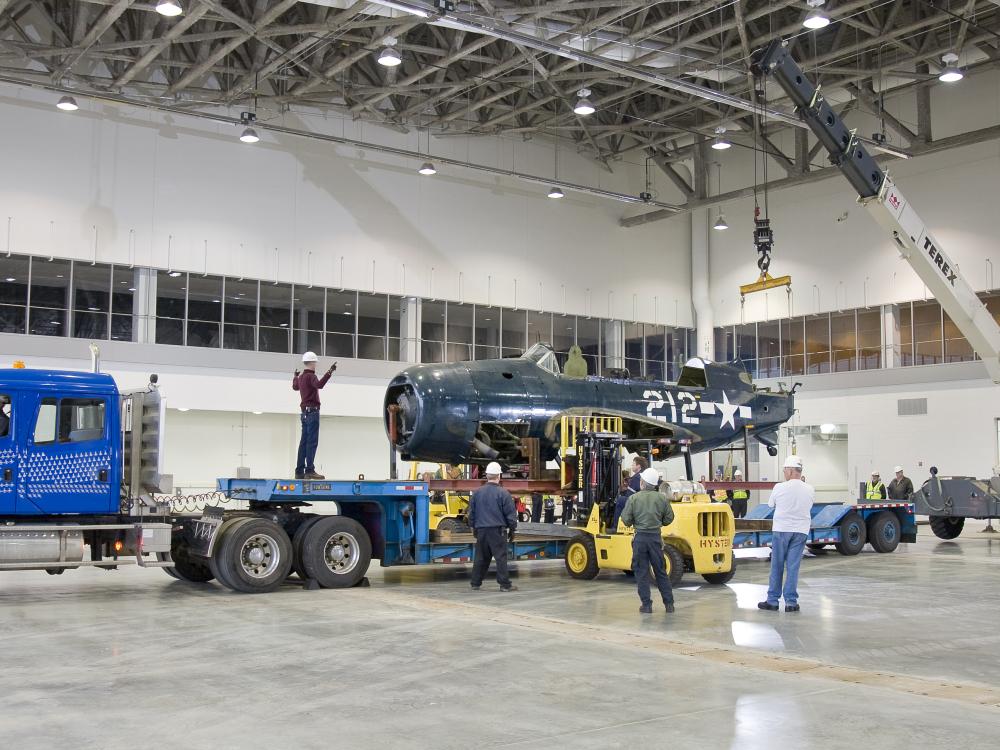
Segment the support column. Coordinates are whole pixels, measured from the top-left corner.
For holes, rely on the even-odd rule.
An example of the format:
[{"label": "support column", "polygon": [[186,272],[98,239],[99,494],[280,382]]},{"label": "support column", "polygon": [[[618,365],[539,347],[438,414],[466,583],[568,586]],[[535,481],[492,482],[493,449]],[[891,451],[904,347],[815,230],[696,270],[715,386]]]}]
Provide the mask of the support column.
[{"label": "support column", "polygon": [[[696,349],[691,355],[714,360],[714,319],[710,295],[710,273],[709,260],[710,242],[709,238],[710,211],[707,207],[690,211],[691,284],[692,305],[694,309],[696,330]],[[696,145],[694,152],[694,161],[693,182],[697,198],[706,198],[709,192],[708,175],[707,141],[701,140]]]},{"label": "support column", "polygon": [[133,325],[132,340],[138,343],[156,343],[156,320],[157,278],[155,269],[141,268],[134,268],[133,273],[133,284],[134,290],[132,304]]},{"label": "support column", "polygon": [[882,368],[888,368],[900,367],[901,363],[900,313],[898,304],[881,305],[882,331]]},{"label": "support column", "polygon": [[421,319],[422,315],[421,302],[418,298],[410,297],[404,297],[401,303],[400,312],[400,361],[419,363],[421,359]]},{"label": "support column", "polygon": [[602,340],[603,370],[610,368],[620,369],[625,367],[623,325],[622,321],[610,320],[604,323]]}]

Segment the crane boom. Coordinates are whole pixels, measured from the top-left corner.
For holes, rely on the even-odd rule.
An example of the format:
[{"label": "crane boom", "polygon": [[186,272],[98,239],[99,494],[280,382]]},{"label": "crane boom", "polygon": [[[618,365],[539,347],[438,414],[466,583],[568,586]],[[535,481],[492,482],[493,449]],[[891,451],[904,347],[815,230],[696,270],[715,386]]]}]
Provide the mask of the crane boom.
[{"label": "crane boom", "polygon": [[807,77],[795,61],[782,40],[774,40],[752,57],[751,68],[755,75],[773,78],[792,101],[799,116],[809,127],[828,152],[831,163],[839,168],[857,192],[861,203],[880,226],[889,232],[904,259],[908,262],[985,364],[990,378],[1000,384],[1000,327],[982,301],[894,183]]}]

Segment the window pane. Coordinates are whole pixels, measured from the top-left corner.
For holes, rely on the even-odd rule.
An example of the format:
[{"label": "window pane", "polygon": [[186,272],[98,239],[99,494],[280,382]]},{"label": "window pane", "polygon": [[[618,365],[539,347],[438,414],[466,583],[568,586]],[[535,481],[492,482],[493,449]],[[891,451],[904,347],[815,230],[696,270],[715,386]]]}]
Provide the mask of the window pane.
[{"label": "window pane", "polygon": [[[225,297],[224,316],[225,322],[250,327],[252,331],[257,322],[258,282],[226,277],[225,282]],[[250,350],[254,348],[251,342]],[[247,348],[242,346],[232,348]],[[227,342],[225,347],[230,348]]]},{"label": "window pane", "polygon": [[15,307],[7,305],[0,305],[0,332],[7,333],[18,333],[22,334],[26,332],[26,308],[22,307]]},{"label": "window pane", "polygon": [[901,365],[908,366],[913,364],[913,347],[912,310],[911,303],[903,303],[899,305],[899,329]]},{"label": "window pane", "polygon": [[833,363],[833,370],[839,372],[857,370],[856,331],[855,316],[853,312],[831,314],[831,340]]},{"label": "window pane", "polygon": [[255,350],[255,345],[254,326],[231,324],[226,323],[224,327],[223,346],[228,349],[251,350]]},{"label": "window pane", "polygon": [[104,437],[105,417],[105,401],[101,399],[77,399],[67,398],[61,400],[59,404],[59,441],[75,443],[100,440]]},{"label": "window pane", "polygon": [[495,359],[500,357],[500,309],[492,306],[477,306],[474,311],[475,315],[475,346],[474,359]]},{"label": "window pane", "polygon": [[108,339],[108,333],[109,315],[104,312],[82,312],[78,311],[74,313],[73,322],[73,336],[77,338],[96,339]]},{"label": "window pane", "polygon": [[0,255],[0,304],[6,305],[27,306],[27,300],[29,259],[27,256],[13,255],[9,258],[4,255]]},{"label": "window pane", "polygon": [[525,335],[527,317],[525,311],[502,308],[501,313],[501,336],[502,356],[518,356],[525,351]]},{"label": "window pane", "polygon": [[183,321],[166,318],[157,318],[156,323],[156,343],[160,344],[179,345],[183,344]]},{"label": "window pane", "polygon": [[735,331],[733,326],[728,326],[715,329],[715,360],[719,362],[733,362],[736,358],[736,350]]},{"label": "window pane", "polygon": [[424,363],[438,363],[444,361],[444,343],[442,342],[423,340],[421,346],[421,361]]},{"label": "window pane", "polygon": [[446,353],[447,361],[466,361],[472,359],[474,305],[449,302],[447,306],[447,327],[446,331],[447,349]]},{"label": "window pane", "polygon": [[66,321],[68,312],[60,310],[38,309],[32,307],[29,314],[29,333],[34,335],[57,336],[67,336],[67,331]]},{"label": "window pane", "polygon": [[830,372],[830,345],[829,314],[806,316],[805,323],[806,374],[814,374]]},{"label": "window pane", "polygon": [[645,375],[661,380],[665,377],[665,327],[660,325],[644,324],[645,352]]},{"label": "window pane", "polygon": [[79,261],[74,264],[73,273],[73,305],[75,310],[93,312],[110,312],[111,265],[99,264],[93,265]]},{"label": "window pane", "polygon": [[8,394],[0,395],[0,438],[6,438],[11,436],[11,420],[13,417],[12,397]]},{"label": "window pane", "polygon": [[358,330],[357,357],[365,359],[384,360],[386,356],[386,336],[388,316],[388,296],[383,294],[369,294],[359,293],[358,298]]},{"label": "window pane", "polygon": [[669,381],[676,381],[679,376],[681,368],[688,358],[687,351],[687,329],[669,328],[666,334],[667,340],[666,344],[667,348],[666,353],[668,368],[664,378]]},{"label": "window pane", "polygon": [[594,375],[601,373],[600,364],[600,344],[601,320],[594,318],[582,318],[577,318],[577,343],[580,347],[584,358],[587,363],[588,373]]},{"label": "window pane", "polygon": [[444,348],[445,334],[446,306],[444,302],[430,301],[422,301],[421,306],[421,358],[423,362],[439,362],[446,361]]},{"label": "window pane", "polygon": [[946,312],[943,314],[944,322],[944,344],[945,352],[944,361],[949,362],[971,361],[975,359],[975,355],[970,344],[951,319]]},{"label": "window pane", "polygon": [[221,324],[217,322],[188,321],[187,328],[187,346],[219,348],[221,344]]},{"label": "window pane", "polygon": [[289,329],[291,321],[291,285],[285,284],[261,283],[260,288],[260,310],[259,325],[263,327]]},{"label": "window pane", "polygon": [[111,322],[111,339],[121,341],[134,341],[133,315],[112,315]]},{"label": "window pane", "polygon": [[351,358],[355,357],[354,346],[354,338],[353,334],[329,333],[326,336],[326,357],[336,357]]},{"label": "window pane", "polygon": [[782,341],[782,375],[800,375],[805,373],[804,341],[803,318],[792,318],[779,321]]},{"label": "window pane", "polygon": [[389,301],[388,336],[387,346],[388,350],[387,355],[388,360],[393,361],[399,361],[400,357],[400,342],[402,335],[402,325],[401,320],[403,307],[406,298],[397,296],[390,296]]},{"label": "window pane", "polygon": [[39,258],[33,258],[31,265],[31,306],[52,309],[68,309],[70,266],[70,261],[54,260],[50,261]]},{"label": "window pane", "polygon": [[206,277],[191,275],[188,281],[188,297],[187,316],[189,320],[219,323],[222,319],[223,277],[210,276]]},{"label": "window pane", "polygon": [[568,315],[560,315],[556,314],[552,316],[552,334],[551,343],[554,351],[563,354],[568,354],[570,348],[574,345],[576,337],[576,320],[574,316]]},{"label": "window pane", "polygon": [[[185,307],[187,283],[186,275],[178,272],[170,272],[178,275],[174,276],[160,270],[156,275],[157,289],[156,314],[157,318],[183,319],[185,315]],[[182,343],[180,342],[160,342],[164,343]]]},{"label": "window pane", "polygon": [[357,303],[357,293],[352,291],[343,291],[327,290],[326,331],[353,335],[355,331],[355,318]]},{"label": "window pane", "polygon": [[136,283],[136,270],[121,266],[114,266],[112,276],[112,298],[111,305],[113,313],[127,314],[131,315],[134,311],[133,300],[137,290]]},{"label": "window pane", "polygon": [[51,443],[55,441],[56,435],[57,399],[47,398],[42,400],[39,410],[34,431],[34,443],[37,445]]},{"label": "window pane", "polygon": [[552,317],[551,313],[530,311],[527,314],[528,338],[528,347],[537,343],[543,343],[551,346],[552,338]]},{"label": "window pane", "polygon": [[858,323],[859,369],[878,369],[881,365],[881,312],[877,310],[859,310],[857,316]]},{"label": "window pane", "polygon": [[267,327],[261,326],[259,329],[259,351],[282,353],[289,353],[290,349],[290,330],[286,327]]},{"label": "window pane", "polygon": [[756,324],[751,323],[737,326],[735,328],[734,340],[735,344],[735,360],[742,363],[745,368],[750,372],[754,372],[756,368],[757,345],[756,340]]},{"label": "window pane", "polygon": [[779,323],[775,321],[758,323],[757,329],[758,333],[758,369],[760,377],[777,377],[781,376],[780,361],[780,338]]},{"label": "window pane", "polygon": [[300,354],[309,351],[313,351],[319,355],[323,355],[323,336],[320,332],[324,330],[324,307],[326,291],[320,288],[311,288],[304,286],[296,285],[293,290],[292,308],[293,336],[292,350]]},{"label": "window pane", "polygon": [[941,306],[935,301],[913,302],[913,312],[915,347],[914,364],[933,364],[941,362],[943,358],[942,345]]}]

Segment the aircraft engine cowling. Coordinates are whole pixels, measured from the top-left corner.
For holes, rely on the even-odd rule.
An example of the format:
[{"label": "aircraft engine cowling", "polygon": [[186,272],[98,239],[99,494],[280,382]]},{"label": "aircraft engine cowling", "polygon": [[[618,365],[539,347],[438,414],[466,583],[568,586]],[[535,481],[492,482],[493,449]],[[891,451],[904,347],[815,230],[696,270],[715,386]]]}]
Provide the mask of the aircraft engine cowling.
[{"label": "aircraft engine cowling", "polygon": [[388,386],[384,401],[384,417],[387,434],[390,440],[401,452],[404,460],[421,460],[452,463],[463,463],[473,452],[479,418],[477,397],[467,368],[451,365],[416,365],[395,376]]}]

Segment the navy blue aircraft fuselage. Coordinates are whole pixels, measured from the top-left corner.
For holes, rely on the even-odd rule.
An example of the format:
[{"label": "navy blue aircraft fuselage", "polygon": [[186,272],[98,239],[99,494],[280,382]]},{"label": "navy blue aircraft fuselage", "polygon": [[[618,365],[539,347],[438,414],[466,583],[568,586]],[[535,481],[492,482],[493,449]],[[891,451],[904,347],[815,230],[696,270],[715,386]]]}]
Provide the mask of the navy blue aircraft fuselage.
[{"label": "navy blue aircraft fuselage", "polygon": [[405,459],[457,464],[496,461],[506,464],[519,463],[522,438],[539,438],[542,460],[552,460],[558,455],[562,415],[621,416],[627,437],[666,441],[666,455],[678,454],[684,442],[695,452],[722,447],[742,439],[746,431],[776,455],[777,429],[793,415],[794,394],[756,388],[747,372],[737,367],[694,358],[686,364],[677,383],[597,377],[576,378],[562,375],[554,353],[547,347],[538,343],[520,357],[446,364],[415,365],[392,379],[385,395],[385,422],[388,435]]}]

